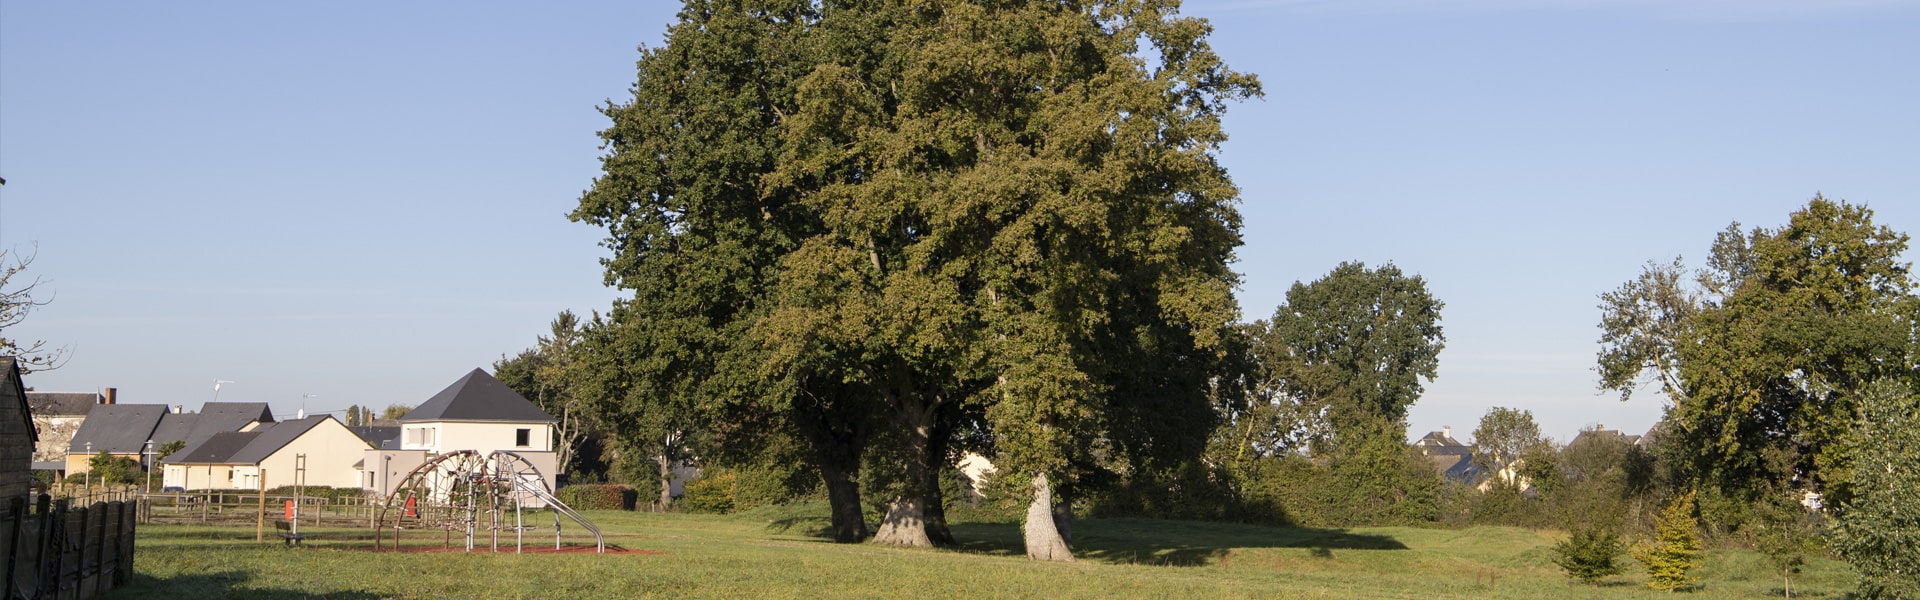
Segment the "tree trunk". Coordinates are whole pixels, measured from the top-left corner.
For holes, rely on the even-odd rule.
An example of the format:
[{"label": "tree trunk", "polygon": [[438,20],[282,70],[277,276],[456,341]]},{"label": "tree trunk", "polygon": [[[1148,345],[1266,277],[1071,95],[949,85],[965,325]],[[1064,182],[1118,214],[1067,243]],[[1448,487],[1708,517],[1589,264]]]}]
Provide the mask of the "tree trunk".
[{"label": "tree trunk", "polygon": [[672,472],[671,459],[664,453],[654,458],[659,470],[660,484],[660,494],[655,506],[657,511],[665,511],[669,508],[672,501],[671,490]]},{"label": "tree trunk", "polygon": [[942,489],[942,478],[946,471],[946,456],[951,426],[944,427],[935,425],[926,458],[924,504],[926,534],[932,543],[938,546],[949,547],[957,546],[957,542],[948,525],[944,511],[944,495]]},{"label": "tree trunk", "polygon": [[1064,542],[1070,546],[1073,541],[1072,530],[1073,514],[1072,510],[1073,488],[1071,484],[1064,482],[1055,486],[1056,501],[1052,509],[1055,528]]},{"label": "tree trunk", "polygon": [[1028,557],[1033,560],[1074,562],[1072,554],[1055,523],[1050,489],[1044,472],[1036,473],[1032,486],[1032,501],[1027,512],[1023,533]]},{"label": "tree trunk", "polygon": [[[863,541],[870,535],[865,522],[856,472],[847,466],[828,459],[821,464],[821,471],[827,489],[830,508],[830,520],[836,543],[855,543]],[[852,466],[857,469],[857,462]]]},{"label": "tree trunk", "polygon": [[930,402],[907,400],[898,405],[897,419],[904,427],[904,438],[898,457],[904,476],[901,481],[902,491],[890,502],[887,513],[872,540],[877,543],[930,548],[934,544],[928,533],[926,486],[930,478],[928,460],[934,426],[936,405]]}]

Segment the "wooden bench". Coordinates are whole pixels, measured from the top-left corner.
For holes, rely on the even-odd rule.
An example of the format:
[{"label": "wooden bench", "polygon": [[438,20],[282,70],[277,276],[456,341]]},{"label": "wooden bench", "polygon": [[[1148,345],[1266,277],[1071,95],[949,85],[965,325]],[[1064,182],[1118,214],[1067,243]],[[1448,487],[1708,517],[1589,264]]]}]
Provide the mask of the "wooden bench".
[{"label": "wooden bench", "polygon": [[274,523],[274,527],[277,531],[277,535],[282,538],[289,547],[298,547],[305,536],[301,534],[293,532],[291,524],[287,521],[277,520]]}]

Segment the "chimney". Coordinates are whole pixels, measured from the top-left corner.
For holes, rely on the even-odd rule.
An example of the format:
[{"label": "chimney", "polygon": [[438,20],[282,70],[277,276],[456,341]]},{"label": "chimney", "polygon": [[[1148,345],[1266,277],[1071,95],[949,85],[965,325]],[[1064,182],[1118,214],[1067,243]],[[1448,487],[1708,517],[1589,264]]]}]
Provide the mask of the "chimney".
[{"label": "chimney", "polygon": [[180,414],[183,410],[183,405],[175,405],[172,412],[175,414]]},{"label": "chimney", "polygon": [[102,399],[102,404],[109,405],[113,405],[117,403],[117,388],[109,387],[104,389],[104,393]]},{"label": "chimney", "polygon": [[1446,438],[1451,439],[1451,426],[1443,426],[1442,433],[1443,437]]}]

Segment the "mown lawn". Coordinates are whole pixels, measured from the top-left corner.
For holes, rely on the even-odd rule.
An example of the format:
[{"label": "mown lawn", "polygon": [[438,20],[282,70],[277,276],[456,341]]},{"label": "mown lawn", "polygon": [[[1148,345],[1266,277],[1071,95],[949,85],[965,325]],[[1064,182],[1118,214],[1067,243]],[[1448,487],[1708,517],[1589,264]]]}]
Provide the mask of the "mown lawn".
[{"label": "mown lawn", "polygon": [[[1463,529],[1372,528],[1321,530],[1133,519],[1085,520],[1075,522],[1077,563],[1044,565],[1023,559],[1016,523],[956,523],[962,549],[916,550],[827,543],[811,534],[824,525],[825,507],[805,504],[729,516],[604,512],[588,513],[616,545],[663,554],[558,554],[372,553],[354,549],[371,543],[366,529],[311,529],[307,548],[255,543],[253,529],[153,525],[140,529],[134,583],[104,598],[634,598],[638,597],[833,598],[1043,597],[1054,598],[1179,597],[1228,598],[1674,598],[1647,590],[1637,574],[1619,575],[1598,588],[1571,584],[1548,560],[1547,548],[1562,534],[1501,527]],[[1781,582],[1758,553],[1740,550],[1712,551],[1700,589],[1682,595],[1689,598],[1781,597]],[[1851,587],[1851,577],[1843,564],[1821,558],[1794,582],[1796,598],[1837,598]]]}]

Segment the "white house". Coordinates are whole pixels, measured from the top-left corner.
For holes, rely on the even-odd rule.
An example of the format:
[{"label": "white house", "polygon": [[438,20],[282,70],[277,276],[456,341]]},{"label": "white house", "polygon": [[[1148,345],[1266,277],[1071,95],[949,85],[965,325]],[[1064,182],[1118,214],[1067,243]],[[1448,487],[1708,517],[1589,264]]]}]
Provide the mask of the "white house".
[{"label": "white house", "polygon": [[381,494],[390,493],[409,473],[435,455],[463,450],[474,450],[485,456],[501,449],[516,452],[540,469],[549,488],[555,485],[557,458],[553,448],[555,419],[483,370],[476,368],[400,419],[399,447],[368,450],[364,453],[360,486]]},{"label": "white house", "polygon": [[265,475],[264,487],[268,489],[300,483],[308,486],[357,487],[361,480],[358,462],[369,445],[332,416],[319,416],[273,423],[261,423],[246,431],[218,433],[199,443],[185,448],[162,460],[164,486],[186,489],[262,489],[262,470]]}]

